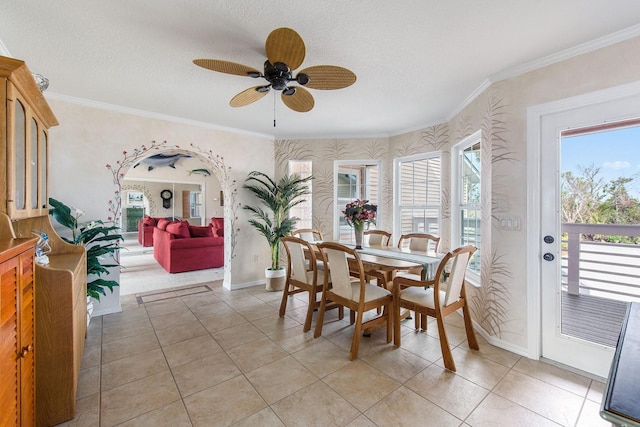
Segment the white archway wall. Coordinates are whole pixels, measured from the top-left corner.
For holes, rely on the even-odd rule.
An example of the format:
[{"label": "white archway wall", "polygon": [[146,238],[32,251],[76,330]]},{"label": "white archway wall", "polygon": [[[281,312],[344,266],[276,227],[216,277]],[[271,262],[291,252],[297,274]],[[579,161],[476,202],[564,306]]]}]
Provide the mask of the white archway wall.
[{"label": "white archway wall", "polygon": [[[106,219],[114,215],[108,210],[114,200],[114,178],[107,164],[113,167],[135,148],[139,148],[144,144],[147,148],[155,140],[196,153],[207,162],[216,164],[217,156],[223,159],[227,183],[217,175],[224,193],[224,217],[235,219],[235,233],[231,233],[231,228],[227,228],[225,235],[225,286],[231,289],[264,282],[264,263],[269,257],[268,246],[255,244],[258,238],[249,227],[245,213],[238,205],[249,203],[248,194],[238,190],[248,173],[254,169],[273,174],[273,164],[264,162],[264,158],[273,158],[273,141],[268,138],[249,134],[233,133],[211,128],[201,127],[60,101],[50,100],[50,104],[60,124],[50,130],[50,196],[85,210],[85,220]],[[231,194],[226,188],[236,188],[233,205]],[[253,152],[256,156],[246,156],[247,152]],[[235,257],[230,253],[233,244]],[[240,256],[243,262],[237,262]]]}]

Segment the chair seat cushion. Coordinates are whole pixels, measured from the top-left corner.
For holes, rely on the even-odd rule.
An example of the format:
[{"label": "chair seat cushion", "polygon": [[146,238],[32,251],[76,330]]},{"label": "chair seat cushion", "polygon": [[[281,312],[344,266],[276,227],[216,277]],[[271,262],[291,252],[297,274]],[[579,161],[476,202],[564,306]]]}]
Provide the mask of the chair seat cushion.
[{"label": "chair seat cushion", "polygon": [[[391,295],[390,291],[377,285],[365,284],[365,302],[369,302],[378,299]],[[358,278],[351,284],[352,288],[353,301],[359,301],[360,295],[360,282]]]},{"label": "chair seat cushion", "polygon": [[[411,287],[405,289],[401,291],[400,296],[400,300],[409,302],[413,303],[431,308],[435,308],[434,297],[434,289],[430,287],[425,290],[423,287]],[[439,291],[439,300],[442,306],[445,299],[446,291]]]}]

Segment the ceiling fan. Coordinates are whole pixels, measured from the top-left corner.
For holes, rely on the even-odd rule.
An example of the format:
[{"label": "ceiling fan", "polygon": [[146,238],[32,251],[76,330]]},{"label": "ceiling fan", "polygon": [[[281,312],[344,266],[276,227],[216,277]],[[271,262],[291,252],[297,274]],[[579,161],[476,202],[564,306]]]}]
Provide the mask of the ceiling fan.
[{"label": "ceiling fan", "polygon": [[192,60],[196,65],[214,71],[230,74],[265,79],[267,84],[251,87],[235,95],[230,102],[231,107],[239,107],[248,105],[262,98],[272,89],[280,91],[282,100],[287,107],[298,112],[309,112],[314,106],[314,98],[306,88],[325,90],[341,89],[352,85],[356,80],[356,75],[346,68],[330,65],[323,65],[313,66],[300,70],[296,75],[293,71],[301,65],[305,57],[306,50],[304,42],[297,32],[289,28],[279,28],[272,31],[266,39],[265,48],[267,59],[264,63],[263,72],[248,66],[230,61],[215,59],[198,59]]}]

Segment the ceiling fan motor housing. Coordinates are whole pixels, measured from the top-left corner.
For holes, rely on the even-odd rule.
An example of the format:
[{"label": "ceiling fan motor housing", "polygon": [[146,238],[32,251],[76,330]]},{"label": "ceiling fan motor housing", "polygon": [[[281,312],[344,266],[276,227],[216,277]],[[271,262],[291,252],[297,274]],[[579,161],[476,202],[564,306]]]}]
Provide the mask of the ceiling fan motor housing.
[{"label": "ceiling fan motor housing", "polygon": [[303,73],[298,74],[298,76],[294,78],[290,69],[287,65],[281,62],[277,62],[273,64],[267,60],[264,64],[264,77],[271,85],[272,89],[284,91],[284,94],[289,96],[295,94],[295,88],[289,88],[288,83],[292,81],[296,82],[301,85],[307,84],[310,80],[309,76]]}]

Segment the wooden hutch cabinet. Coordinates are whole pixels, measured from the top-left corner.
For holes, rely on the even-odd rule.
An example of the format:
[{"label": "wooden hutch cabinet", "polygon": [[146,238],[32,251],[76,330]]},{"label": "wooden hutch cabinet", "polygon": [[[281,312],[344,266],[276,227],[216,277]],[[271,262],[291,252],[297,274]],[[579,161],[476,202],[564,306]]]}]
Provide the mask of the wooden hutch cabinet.
[{"label": "wooden hutch cabinet", "polygon": [[[35,426],[35,362],[34,355],[35,333],[34,300],[34,278],[33,263],[35,239],[2,239],[0,243],[0,335],[0,388],[0,426]],[[5,215],[4,227],[9,225],[8,219]]]},{"label": "wooden hutch cabinet", "polygon": [[[71,419],[75,416],[75,398],[86,333],[86,275],[87,265],[85,248],[67,243],[59,237],[53,228],[48,212],[48,170],[49,128],[59,123],[36,84],[33,76],[23,61],[0,56],[0,97],[5,101],[0,104],[0,164],[6,165],[5,173],[0,173],[0,268],[2,290],[0,301],[0,425],[52,426]],[[48,265],[34,263],[34,234],[35,230],[47,232],[51,249]],[[19,395],[13,399],[14,388]]]}]

